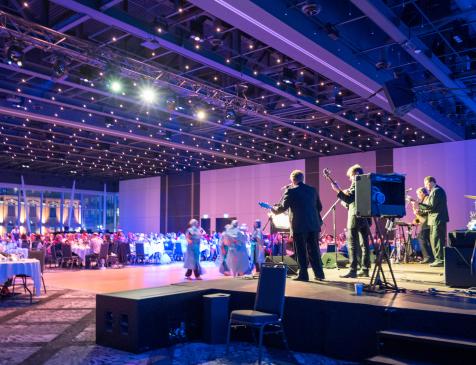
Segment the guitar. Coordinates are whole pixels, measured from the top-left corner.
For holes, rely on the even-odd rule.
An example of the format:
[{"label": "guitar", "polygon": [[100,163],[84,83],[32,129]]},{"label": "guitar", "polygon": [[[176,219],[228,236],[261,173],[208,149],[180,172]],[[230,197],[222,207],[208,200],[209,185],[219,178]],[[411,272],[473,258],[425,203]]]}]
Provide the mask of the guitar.
[{"label": "guitar", "polygon": [[271,210],[272,208],[273,207],[269,204],[265,202],[258,202],[258,205],[263,208]]},{"label": "guitar", "polygon": [[338,186],[337,182],[335,181],[331,175],[331,171],[327,168],[324,168],[322,174],[323,172],[323,176],[333,184],[337,186]]},{"label": "guitar", "polygon": [[271,211],[272,207],[271,205],[265,202],[258,202],[258,205],[261,207],[269,210],[268,216],[270,217],[275,227],[279,229],[290,229],[290,225],[289,216],[287,213],[276,214]]}]

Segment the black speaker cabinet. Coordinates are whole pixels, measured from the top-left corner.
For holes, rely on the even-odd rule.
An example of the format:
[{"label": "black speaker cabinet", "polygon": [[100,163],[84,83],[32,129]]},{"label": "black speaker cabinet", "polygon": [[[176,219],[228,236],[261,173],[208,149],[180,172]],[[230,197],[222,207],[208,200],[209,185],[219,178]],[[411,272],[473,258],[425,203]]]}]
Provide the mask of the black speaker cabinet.
[{"label": "black speaker cabinet", "polygon": [[384,92],[388,100],[393,112],[397,115],[402,116],[409,112],[414,106],[415,100],[415,95],[412,89],[412,83],[410,78],[406,75],[399,76],[399,78],[385,82],[383,86]]},{"label": "black speaker cabinet", "polygon": [[337,267],[341,268],[345,268],[349,263],[349,259],[340,253],[337,253],[337,261],[335,252],[331,253],[328,252],[323,255],[322,254],[322,259],[323,267],[328,269],[332,269]]},{"label": "black speaker cabinet", "polygon": [[466,288],[476,286],[476,274],[471,276],[471,260],[473,253],[473,248],[465,248],[445,247],[445,284],[451,287],[459,287]]},{"label": "black speaker cabinet", "polygon": [[406,215],[405,206],[405,176],[398,174],[384,174],[368,173],[370,174],[357,175],[355,182],[356,193],[355,200],[357,217],[391,217],[400,218]]}]

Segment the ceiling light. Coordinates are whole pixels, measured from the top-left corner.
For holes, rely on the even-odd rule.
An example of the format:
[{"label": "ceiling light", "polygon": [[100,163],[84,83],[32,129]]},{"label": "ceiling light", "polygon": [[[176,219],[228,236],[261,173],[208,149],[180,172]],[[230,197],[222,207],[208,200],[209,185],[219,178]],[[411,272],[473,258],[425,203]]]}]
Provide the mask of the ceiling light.
[{"label": "ceiling light", "polygon": [[143,102],[150,104],[156,101],[157,97],[157,94],[154,88],[146,86],[140,90],[140,91],[139,95]]},{"label": "ceiling light", "polygon": [[11,65],[12,64],[14,64],[20,67],[24,66],[23,65],[23,59],[24,55],[23,50],[22,48],[16,45],[11,45],[7,50],[7,63]]},{"label": "ceiling light", "polygon": [[122,84],[121,80],[117,79],[112,79],[109,85],[110,90],[114,93],[119,93],[121,92],[123,87]]},{"label": "ceiling light", "polygon": [[197,119],[202,120],[204,120],[207,116],[206,112],[202,110],[198,110],[196,114]]}]

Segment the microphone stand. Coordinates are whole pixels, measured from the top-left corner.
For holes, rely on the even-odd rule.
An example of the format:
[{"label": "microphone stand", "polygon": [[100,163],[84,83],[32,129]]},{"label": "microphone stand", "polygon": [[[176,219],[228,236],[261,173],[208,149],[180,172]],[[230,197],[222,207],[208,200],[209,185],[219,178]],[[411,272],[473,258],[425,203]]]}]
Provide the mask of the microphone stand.
[{"label": "microphone stand", "polygon": [[[333,224],[333,234],[334,238],[335,250],[336,268],[339,270],[337,262],[338,258],[338,248],[336,232],[336,207],[340,200],[341,199],[337,199],[329,209],[324,215],[322,219],[323,222],[330,213],[332,210]],[[327,248],[328,250],[328,246],[327,244]]]}]

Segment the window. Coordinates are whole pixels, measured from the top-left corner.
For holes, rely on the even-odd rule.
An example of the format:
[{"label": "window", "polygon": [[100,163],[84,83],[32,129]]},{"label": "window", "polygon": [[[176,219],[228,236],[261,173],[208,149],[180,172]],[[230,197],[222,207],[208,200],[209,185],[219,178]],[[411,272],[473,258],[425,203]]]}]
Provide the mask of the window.
[{"label": "window", "polygon": [[11,217],[15,217],[17,212],[16,205],[10,204],[8,206],[8,216]]}]

